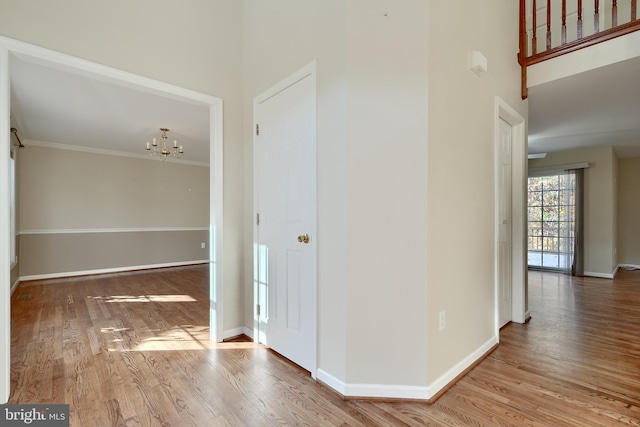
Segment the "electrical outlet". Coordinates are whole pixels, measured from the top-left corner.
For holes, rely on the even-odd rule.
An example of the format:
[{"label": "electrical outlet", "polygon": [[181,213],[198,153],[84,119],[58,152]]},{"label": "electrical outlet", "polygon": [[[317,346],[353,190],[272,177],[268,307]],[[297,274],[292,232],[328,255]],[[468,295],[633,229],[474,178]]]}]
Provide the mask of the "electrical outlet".
[{"label": "electrical outlet", "polygon": [[201,243],[201,248],[204,249],[206,248],[206,243],[204,242]]},{"label": "electrical outlet", "polygon": [[444,310],[439,312],[439,330],[441,331],[445,329],[445,312]]}]

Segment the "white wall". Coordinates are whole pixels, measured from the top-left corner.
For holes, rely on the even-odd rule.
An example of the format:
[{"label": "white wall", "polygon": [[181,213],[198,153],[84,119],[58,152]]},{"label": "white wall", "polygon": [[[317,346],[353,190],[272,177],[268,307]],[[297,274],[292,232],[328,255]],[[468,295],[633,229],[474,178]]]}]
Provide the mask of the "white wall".
[{"label": "white wall", "polygon": [[[318,62],[319,326],[319,369],[346,394],[371,395],[380,392],[398,396],[404,393],[423,396],[433,391],[429,386],[460,362],[468,361],[487,342],[495,338],[493,151],[494,97],[499,95],[526,117],[528,105],[519,98],[519,68],[514,58],[517,51],[517,4],[494,1],[491,5],[447,2],[330,1],[319,7],[312,3],[287,0],[265,2],[245,1],[244,72],[245,120],[251,121],[251,98],[315,58]],[[469,54],[477,48],[489,57],[490,73],[480,79],[469,71]],[[246,170],[251,170],[251,129],[245,126]],[[437,312],[443,308],[448,312],[446,333],[438,333]],[[432,17],[455,16],[462,22],[452,32],[447,20]],[[248,227],[253,221],[252,209],[244,216]],[[250,308],[245,321],[252,325]],[[247,236],[245,250],[253,243]],[[247,281],[245,288],[247,295],[252,285]]]},{"label": "white wall", "polygon": [[142,0],[138,1],[116,0],[107,2],[70,0],[63,2],[51,2],[44,0],[35,0],[30,2],[6,1],[2,3],[0,17],[0,35],[12,38],[172,84],[222,98],[224,102],[224,208],[224,302],[224,330],[242,326],[242,270],[241,266],[243,229],[242,218],[243,188],[240,99],[241,83],[241,52],[242,4],[235,0],[214,0],[206,2],[191,0],[177,2],[166,0]]},{"label": "white wall", "polygon": [[611,147],[592,147],[580,149],[568,150],[549,153],[544,159],[529,159],[529,168],[543,167],[588,162],[590,167],[585,170],[584,208],[585,212],[585,265],[584,269],[586,275],[608,276],[612,275],[617,265],[616,252],[616,241],[617,237],[616,224],[616,199],[617,195],[615,174],[617,159]]},{"label": "white wall", "polygon": [[[361,384],[422,385],[426,383],[426,342],[424,333],[426,294],[426,136],[427,64],[426,60],[427,8],[424,1],[407,1],[399,4],[382,1],[349,1],[304,2],[281,0],[279,1],[245,1],[244,71],[245,119],[250,124],[253,97],[316,58],[318,66],[318,125],[319,367],[322,372],[338,380],[343,387]],[[251,170],[251,130],[245,126],[246,170]],[[246,213],[247,230],[253,219],[253,210]],[[251,194],[250,178],[246,175],[247,194]],[[247,309],[247,324],[252,324],[251,310]],[[252,285],[247,281],[245,291],[248,295]],[[245,251],[252,242],[246,238]]]},{"label": "white wall", "polygon": [[[252,224],[252,98],[314,59],[318,66],[318,146],[319,368],[344,394],[425,397],[433,390],[428,387],[494,337],[493,232],[493,100],[497,94],[526,117],[526,102],[519,101],[519,68],[515,60],[517,49],[517,2],[463,2],[363,0],[300,1],[296,0],[194,1],[77,1],[58,4],[42,0],[7,4],[0,16],[0,34],[224,98],[225,105],[225,328],[252,324]],[[470,51],[481,50],[489,59],[489,74],[479,79],[468,70]],[[447,332],[437,332],[437,311],[447,309]],[[233,287],[243,279],[244,266],[244,291]],[[167,22],[168,32],[157,27]],[[456,28],[448,25],[455,16]]]},{"label": "white wall", "polygon": [[566,77],[640,56],[640,30],[626,35],[612,39],[602,43],[545,61],[527,67],[527,82],[529,88]]},{"label": "white wall", "polygon": [[[527,102],[520,99],[520,68],[515,60],[518,49],[518,2],[493,0],[484,2],[430,1],[429,94],[428,282],[427,324],[429,373],[429,384],[448,378],[454,365],[467,359],[474,352],[483,350],[496,336],[495,314],[494,271],[494,97],[499,96],[523,117],[527,118]],[[488,72],[480,78],[470,71],[470,54],[475,50],[482,52],[488,59]],[[438,331],[438,313],[443,310],[446,314],[446,329]],[[457,19],[455,29],[451,27],[450,17]]]},{"label": "white wall", "polygon": [[348,2],[347,41],[347,184],[348,200],[346,205],[347,225],[348,292],[347,299],[347,381],[351,384],[367,384],[425,386],[427,379],[427,342],[425,333],[427,292],[427,186],[429,46],[428,39],[430,24],[427,2],[421,0],[397,2],[360,0]]},{"label": "white wall", "polygon": [[[243,71],[244,123],[253,123],[252,112],[253,98],[288,75],[317,58],[317,164],[318,178],[317,191],[318,213],[318,290],[319,324],[318,363],[321,368],[344,381],[346,374],[347,237],[347,220],[344,209],[347,202],[346,113],[346,8],[343,1],[303,2],[292,0],[269,1],[247,0],[244,7]],[[251,232],[254,220],[252,186],[252,126],[245,126],[244,142],[245,152],[245,254],[252,254],[253,237]],[[253,326],[253,285],[250,280],[253,264],[248,255],[245,264],[245,326]]]}]

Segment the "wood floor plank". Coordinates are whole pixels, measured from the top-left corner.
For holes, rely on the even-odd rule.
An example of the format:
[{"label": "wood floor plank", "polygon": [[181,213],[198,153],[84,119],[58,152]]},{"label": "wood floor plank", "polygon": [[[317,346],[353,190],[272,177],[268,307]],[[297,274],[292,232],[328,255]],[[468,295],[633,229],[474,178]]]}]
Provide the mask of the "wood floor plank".
[{"label": "wood floor plank", "polygon": [[[432,405],[422,403],[346,400],[310,378],[309,374],[263,346],[240,340],[219,344],[208,342],[208,266],[186,267],[21,283],[12,299],[11,376],[10,403],[69,403],[72,426],[379,426],[640,426],[640,271],[620,271],[615,280],[569,277],[552,273],[529,272],[529,301],[532,320],[526,325],[513,324],[501,330],[499,347]],[[31,298],[16,298],[27,293]]]}]

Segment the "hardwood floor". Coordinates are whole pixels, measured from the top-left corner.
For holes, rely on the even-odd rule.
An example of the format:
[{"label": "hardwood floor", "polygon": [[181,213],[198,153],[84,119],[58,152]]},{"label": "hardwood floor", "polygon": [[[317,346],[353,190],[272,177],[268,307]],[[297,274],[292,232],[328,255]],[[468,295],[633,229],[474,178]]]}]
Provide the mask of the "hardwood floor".
[{"label": "hardwood floor", "polygon": [[530,272],[529,303],[532,319],[528,325],[513,324],[501,330],[501,346],[432,405],[410,402],[344,401],[326,387],[313,381],[308,374],[262,346],[241,342],[215,344],[208,342],[208,267],[195,266],[143,272],[22,283],[12,298],[12,356],[11,403],[70,403],[71,426],[263,426],[286,425],[333,426],[522,426],[640,426],[640,271],[619,271],[616,280],[585,278],[574,279],[551,273]]}]

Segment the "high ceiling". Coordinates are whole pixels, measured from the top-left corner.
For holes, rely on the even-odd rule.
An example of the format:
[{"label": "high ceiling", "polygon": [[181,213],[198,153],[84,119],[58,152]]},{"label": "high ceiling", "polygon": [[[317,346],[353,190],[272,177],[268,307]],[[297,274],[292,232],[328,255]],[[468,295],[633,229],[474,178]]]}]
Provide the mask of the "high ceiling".
[{"label": "high ceiling", "polygon": [[113,151],[146,157],[145,143],[155,136],[160,140],[160,128],[170,128],[168,135],[170,144],[176,138],[186,151],[180,160],[209,164],[209,112],[208,108],[72,73],[28,62],[12,57],[10,65],[12,126],[17,127],[20,139],[28,146],[29,142],[46,145],[52,143]]},{"label": "high ceiling", "polygon": [[[41,65],[37,65],[11,57],[11,109],[13,121],[23,142],[53,143],[101,149],[146,157],[145,142],[155,136],[160,137],[159,127],[170,128],[169,140],[177,139],[186,149],[182,160],[209,164],[209,113],[208,108]],[[529,93],[529,153],[542,153],[587,146],[612,145],[619,158],[640,156],[640,57],[530,88]]]},{"label": "high ceiling", "polygon": [[613,146],[618,158],[640,157],[640,58],[635,58],[530,88],[529,92],[529,153],[540,153],[580,147],[606,145]]}]

